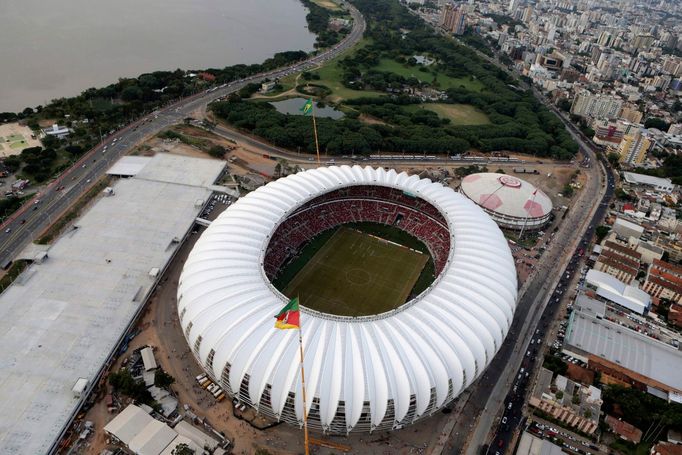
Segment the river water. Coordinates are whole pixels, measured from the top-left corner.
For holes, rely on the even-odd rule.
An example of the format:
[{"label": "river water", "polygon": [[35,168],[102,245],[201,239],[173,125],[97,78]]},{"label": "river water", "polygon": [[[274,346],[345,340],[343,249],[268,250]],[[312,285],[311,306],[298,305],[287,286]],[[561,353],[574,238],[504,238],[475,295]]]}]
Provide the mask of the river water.
[{"label": "river water", "polygon": [[132,77],[155,70],[194,69],[225,66],[240,63],[257,63],[282,50],[313,50],[314,36],[306,28],[305,17],[307,10],[296,0],[0,0],[0,112],[21,110],[25,107],[43,104],[54,98],[75,95],[88,88],[102,86],[114,82],[120,77]]}]

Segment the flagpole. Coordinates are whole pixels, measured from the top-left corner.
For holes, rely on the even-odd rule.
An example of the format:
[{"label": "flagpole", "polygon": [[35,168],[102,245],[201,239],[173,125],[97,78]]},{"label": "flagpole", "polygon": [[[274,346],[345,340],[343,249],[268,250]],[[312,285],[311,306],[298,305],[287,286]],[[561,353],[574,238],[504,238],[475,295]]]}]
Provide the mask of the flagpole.
[{"label": "flagpole", "polygon": [[304,442],[305,444],[305,455],[309,455],[309,441],[307,421],[306,397],[306,393],[304,371],[304,353],[303,348],[301,327],[299,322],[298,335],[299,341],[301,380],[303,407]]},{"label": "flagpole", "polygon": [[299,297],[291,299],[287,305],[275,316],[276,319],[275,328],[284,330],[293,329],[298,329],[298,334],[300,358],[300,362],[302,401],[305,448],[305,455],[309,455],[309,441],[307,421],[308,416],[306,406],[306,393],[304,369],[304,351],[302,339],[301,320],[299,306]]},{"label": "flagpole", "polygon": [[[528,216],[531,214],[527,211],[526,217],[524,219],[524,223],[523,223],[521,231],[519,235],[518,240],[521,241],[522,236],[525,230],[528,218]],[[533,192],[531,200],[531,206],[534,202],[535,196],[537,191],[537,189]]]},{"label": "flagpole", "polygon": [[319,145],[317,132],[315,114],[314,101],[312,102],[311,111],[314,130],[314,134],[316,149],[318,167],[321,163],[320,162],[320,158]]}]

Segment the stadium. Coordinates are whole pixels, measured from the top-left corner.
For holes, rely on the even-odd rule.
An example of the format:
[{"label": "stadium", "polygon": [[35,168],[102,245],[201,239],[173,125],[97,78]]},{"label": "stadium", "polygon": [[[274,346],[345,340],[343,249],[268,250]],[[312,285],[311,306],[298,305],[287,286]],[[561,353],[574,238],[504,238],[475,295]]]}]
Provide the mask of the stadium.
[{"label": "stadium", "polygon": [[510,175],[494,173],[479,173],[469,175],[464,178],[460,187],[460,192],[477,204],[497,222],[499,226],[506,229],[522,230],[535,230],[540,229],[550,221],[552,210],[552,202],[546,194],[528,182]]},{"label": "stadium", "polygon": [[272,419],[301,426],[303,417],[300,380],[298,330],[275,330],[274,317],[292,296],[299,295],[301,304],[301,329],[305,351],[306,410],[310,429],[333,434],[397,429],[434,413],[454,399],[482,373],[500,347],[510,327],[516,303],[517,287],[515,267],[506,241],[498,227],[478,206],[448,187],[392,170],[342,166],[314,169],[277,180],[237,200],[207,228],[188,257],[179,282],[177,301],[181,327],[197,361],[230,395]]}]

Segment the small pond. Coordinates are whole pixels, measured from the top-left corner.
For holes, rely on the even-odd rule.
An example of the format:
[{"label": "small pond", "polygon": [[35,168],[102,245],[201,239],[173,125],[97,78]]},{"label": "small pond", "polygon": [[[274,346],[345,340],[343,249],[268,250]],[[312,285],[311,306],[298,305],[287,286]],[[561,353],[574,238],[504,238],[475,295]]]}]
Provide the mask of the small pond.
[{"label": "small pond", "polygon": [[[286,114],[302,115],[301,109],[307,100],[306,98],[293,98],[269,103],[276,108],[278,112]],[[316,117],[323,117],[335,119],[338,119],[344,116],[343,112],[335,109],[331,106],[319,107],[317,102],[314,102],[314,113]]]}]

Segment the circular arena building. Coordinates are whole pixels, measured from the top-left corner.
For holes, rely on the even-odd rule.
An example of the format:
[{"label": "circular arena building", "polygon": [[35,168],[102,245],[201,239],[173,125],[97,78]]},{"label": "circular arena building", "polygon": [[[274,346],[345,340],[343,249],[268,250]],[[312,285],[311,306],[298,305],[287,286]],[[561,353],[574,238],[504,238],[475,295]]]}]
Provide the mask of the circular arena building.
[{"label": "circular arena building", "polygon": [[497,222],[501,228],[520,230],[535,230],[540,229],[549,222],[552,210],[552,202],[546,194],[528,182],[510,175],[494,173],[479,173],[466,176],[461,183],[460,192],[477,204]]},{"label": "circular arena building", "polygon": [[[206,229],[188,257],[179,282],[177,303],[181,327],[194,355],[209,376],[231,396],[273,419],[301,426],[303,415],[300,380],[298,331],[274,329],[275,316],[290,299],[273,284],[282,277],[280,271],[301,256],[301,250],[332,230],[346,229],[351,242],[327,248],[336,238],[336,233],[308,263],[333,254],[360,254],[361,266],[348,271],[335,269],[323,280],[318,292],[345,293],[362,284],[362,295],[341,306],[335,299],[301,295],[301,330],[305,352],[305,379],[309,428],[332,434],[398,429],[434,413],[455,398],[482,373],[504,341],[514,315],[517,293],[516,271],[508,245],[499,228],[477,205],[448,187],[392,170],[342,166],[314,169],[277,180],[237,200]],[[402,281],[384,283],[367,272],[375,262],[383,272],[407,273],[415,263],[424,264],[428,255],[433,277],[419,293],[392,292],[403,287]],[[397,230],[425,245],[425,254],[371,234],[359,238],[356,231],[344,227],[364,224]],[[356,299],[365,309],[355,313],[352,304]],[[322,263],[316,271],[328,270],[328,263]],[[337,286],[335,279],[348,280]]]}]

